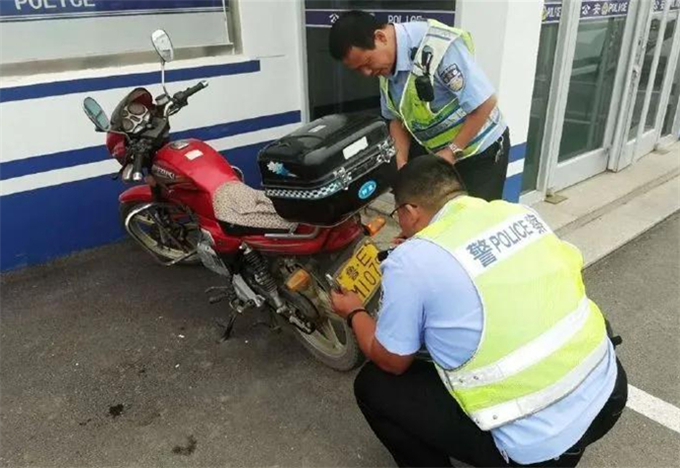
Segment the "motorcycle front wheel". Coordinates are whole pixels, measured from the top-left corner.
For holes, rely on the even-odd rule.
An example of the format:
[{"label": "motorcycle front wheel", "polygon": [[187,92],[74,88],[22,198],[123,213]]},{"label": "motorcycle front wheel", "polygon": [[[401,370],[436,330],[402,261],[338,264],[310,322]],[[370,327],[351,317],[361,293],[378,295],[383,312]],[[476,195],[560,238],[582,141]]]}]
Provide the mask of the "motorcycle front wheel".
[{"label": "motorcycle front wheel", "polygon": [[[188,253],[195,252],[200,233],[198,227],[189,215],[178,206],[162,204],[154,204],[150,208],[136,215],[130,219],[127,228],[131,231],[132,237],[148,251],[157,257],[159,261],[166,263],[181,259],[178,264],[192,265],[200,263],[200,258],[196,254],[186,257]],[[121,203],[119,210],[121,221],[124,227],[129,216],[133,211],[147,204],[143,202]]]}]

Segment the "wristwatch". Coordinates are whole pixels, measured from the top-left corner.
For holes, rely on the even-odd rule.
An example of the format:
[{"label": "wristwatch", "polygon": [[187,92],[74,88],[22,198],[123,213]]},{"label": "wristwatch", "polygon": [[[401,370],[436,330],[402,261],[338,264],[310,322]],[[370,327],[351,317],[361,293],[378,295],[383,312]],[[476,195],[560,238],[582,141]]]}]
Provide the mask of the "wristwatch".
[{"label": "wristwatch", "polygon": [[462,158],[464,153],[464,150],[457,146],[455,143],[451,142],[448,146],[448,148],[452,151],[454,158],[454,162],[455,162]]}]

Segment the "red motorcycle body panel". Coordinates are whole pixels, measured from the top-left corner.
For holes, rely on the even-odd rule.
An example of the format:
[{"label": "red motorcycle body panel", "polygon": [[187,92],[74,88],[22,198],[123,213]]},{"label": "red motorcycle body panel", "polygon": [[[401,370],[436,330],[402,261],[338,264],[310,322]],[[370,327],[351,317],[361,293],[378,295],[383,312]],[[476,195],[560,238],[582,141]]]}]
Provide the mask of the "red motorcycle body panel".
[{"label": "red motorcycle body panel", "polygon": [[211,194],[219,187],[226,182],[239,182],[239,177],[222,155],[201,140],[189,139],[177,142],[169,143],[159,150],[154,161],[155,165],[160,166],[179,176],[184,177],[192,181],[197,188]]},{"label": "red motorcycle body panel", "polygon": [[[215,251],[227,254],[236,253],[243,242],[264,253],[291,256],[313,255],[317,253],[335,251],[343,248],[363,234],[363,227],[354,220],[349,220],[338,226],[331,228],[321,228],[315,237],[306,239],[278,239],[259,234],[255,235],[233,236],[225,233],[215,216],[212,202],[215,191],[226,182],[242,183],[238,175],[222,155],[204,142],[194,139],[190,139],[167,144],[157,152],[153,163],[152,172],[155,177],[163,179],[167,189],[163,190],[163,198],[168,202],[189,207],[197,215],[201,228],[209,232],[215,241]],[[120,202],[136,201],[143,202],[153,201],[153,196],[149,187],[145,185],[133,187],[120,195]],[[314,227],[301,225],[295,234],[307,234],[314,231]]]},{"label": "red motorcycle body panel", "polygon": [[153,201],[153,196],[150,187],[147,185],[140,185],[129,188],[119,195],[119,202],[122,203],[140,202],[147,203]]}]

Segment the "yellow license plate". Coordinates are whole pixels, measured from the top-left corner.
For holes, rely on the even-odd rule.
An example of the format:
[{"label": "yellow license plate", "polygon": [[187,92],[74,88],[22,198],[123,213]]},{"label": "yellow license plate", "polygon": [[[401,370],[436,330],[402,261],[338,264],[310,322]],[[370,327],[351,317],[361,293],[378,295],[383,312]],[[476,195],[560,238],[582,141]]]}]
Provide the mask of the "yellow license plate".
[{"label": "yellow license plate", "polygon": [[380,286],[381,278],[380,264],[378,258],[378,248],[371,242],[367,240],[358,246],[351,258],[345,263],[336,276],[336,280],[347,290],[356,292],[366,305]]}]

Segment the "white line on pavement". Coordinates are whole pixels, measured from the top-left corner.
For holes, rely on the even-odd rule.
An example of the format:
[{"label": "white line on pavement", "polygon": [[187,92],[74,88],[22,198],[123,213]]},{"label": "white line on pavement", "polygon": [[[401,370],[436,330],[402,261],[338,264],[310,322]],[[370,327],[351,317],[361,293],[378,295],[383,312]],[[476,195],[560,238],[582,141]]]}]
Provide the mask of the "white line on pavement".
[{"label": "white line on pavement", "polygon": [[628,389],[628,396],[627,407],[668,428],[676,432],[680,433],[680,409],[629,384]]}]

